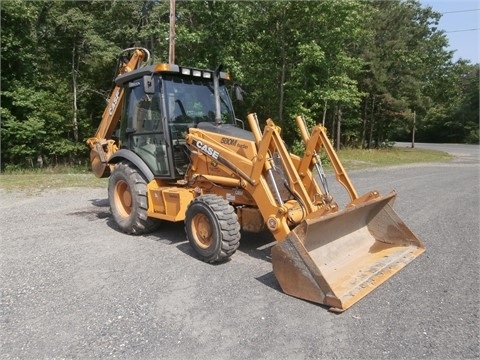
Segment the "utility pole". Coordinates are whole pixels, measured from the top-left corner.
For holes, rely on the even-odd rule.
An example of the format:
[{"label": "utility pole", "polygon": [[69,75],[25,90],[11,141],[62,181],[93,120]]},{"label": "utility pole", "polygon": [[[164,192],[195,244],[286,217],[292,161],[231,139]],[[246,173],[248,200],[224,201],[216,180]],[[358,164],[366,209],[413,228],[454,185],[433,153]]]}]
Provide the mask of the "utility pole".
[{"label": "utility pole", "polygon": [[416,112],[414,109],[413,116],[413,122],[412,137],[411,148],[414,148],[415,146],[415,138],[416,122]]},{"label": "utility pole", "polygon": [[170,0],[170,15],[169,22],[170,26],[169,41],[169,63],[174,65],[175,61],[175,23],[176,19],[175,8],[175,0]]},{"label": "utility pole", "polygon": [[340,149],[341,137],[341,131],[342,113],[341,106],[339,106],[337,112],[337,125],[336,144],[336,149],[337,153]]}]

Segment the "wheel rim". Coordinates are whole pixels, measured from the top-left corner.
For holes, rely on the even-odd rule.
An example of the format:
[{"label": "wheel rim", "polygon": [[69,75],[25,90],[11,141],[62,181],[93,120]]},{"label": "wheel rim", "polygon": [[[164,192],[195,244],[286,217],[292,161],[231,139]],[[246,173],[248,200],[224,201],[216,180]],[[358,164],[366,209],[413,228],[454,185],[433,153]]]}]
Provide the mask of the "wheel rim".
[{"label": "wheel rim", "polygon": [[200,213],[195,215],[192,221],[192,234],[194,239],[198,246],[203,249],[207,249],[212,243],[212,228],[211,224],[209,220],[205,215]]},{"label": "wheel rim", "polygon": [[121,180],[116,183],[115,188],[115,203],[118,211],[120,215],[124,217],[128,217],[131,213],[132,209],[132,195],[130,189],[126,181]]}]

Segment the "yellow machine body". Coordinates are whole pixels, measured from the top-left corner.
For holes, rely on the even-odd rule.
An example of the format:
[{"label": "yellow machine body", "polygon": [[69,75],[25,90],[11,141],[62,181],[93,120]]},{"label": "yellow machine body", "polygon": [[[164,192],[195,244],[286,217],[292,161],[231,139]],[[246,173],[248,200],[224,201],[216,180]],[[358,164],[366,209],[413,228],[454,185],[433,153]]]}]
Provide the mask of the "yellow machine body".
[{"label": "yellow machine body", "polygon": [[[123,231],[134,234],[144,233],[153,229],[152,219],[186,222],[187,237],[202,259],[209,262],[223,261],[238,249],[240,230],[254,232],[269,230],[276,239],[272,252],[273,271],[283,291],[289,295],[328,306],[334,311],[344,311],[396,273],[425,250],[423,244],[393,210],[394,192],[382,197],[375,189],[362,196],[358,195],[328,139],[324,127],[317,125],[309,132],[302,118],[295,118],[305,146],[305,153],[299,157],[289,152],[281,136],[281,130],[269,118],[262,132],[255,114],[247,115],[250,131],[238,129],[232,124],[222,124],[218,120],[189,123],[182,138],[164,135],[175,123],[170,116],[166,100],[158,111],[162,116],[145,118],[138,129],[123,126],[124,140],[119,144],[111,138],[121,119],[130,119],[133,115],[120,112],[136,108],[131,96],[124,107],[124,91],[139,91],[138,102],[142,104],[144,113],[151,113],[152,100],[156,97],[153,74],[165,71],[170,79],[176,76],[185,84],[191,83],[196,92],[199,88],[198,81],[187,76],[205,76],[207,82],[215,73],[169,65],[161,65],[130,74],[131,69],[137,68],[148,51],[135,48],[130,61],[119,70],[124,79],[114,89],[96,135],[87,141],[90,146],[93,172],[99,177],[110,176],[109,197],[114,219]],[[328,157],[338,182],[346,189],[351,201],[341,210],[328,190],[320,158],[323,153]],[[188,150],[181,174],[173,161],[184,154],[172,153],[179,148]],[[162,131],[139,134],[139,129],[146,129],[150,120]],[[141,150],[138,140],[146,139],[147,135],[153,139]],[[171,109],[178,100],[170,97]],[[184,119],[190,113],[182,108]],[[188,96],[182,98],[184,102],[192,100]],[[141,157],[148,153],[148,162]],[[215,92],[218,101],[218,82]]]}]

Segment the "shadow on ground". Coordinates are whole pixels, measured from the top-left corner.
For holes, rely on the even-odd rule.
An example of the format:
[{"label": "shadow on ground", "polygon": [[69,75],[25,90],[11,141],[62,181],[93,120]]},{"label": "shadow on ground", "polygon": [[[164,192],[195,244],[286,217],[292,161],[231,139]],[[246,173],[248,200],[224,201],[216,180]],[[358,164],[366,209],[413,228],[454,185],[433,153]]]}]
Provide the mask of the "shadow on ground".
[{"label": "shadow on ground", "polygon": [[[187,241],[183,221],[174,223],[166,221],[159,220],[159,228],[152,233],[138,236],[154,240],[169,245],[176,245],[179,250],[192,257],[197,258],[196,253]],[[238,251],[242,252],[254,258],[266,261],[271,262],[270,252],[271,248],[275,243],[275,238],[267,231],[259,233],[252,233],[242,232]],[[115,231],[122,232],[111,215],[109,202],[108,199],[90,199],[91,206],[68,214],[72,216],[79,216],[91,221],[107,219],[106,225]]]}]

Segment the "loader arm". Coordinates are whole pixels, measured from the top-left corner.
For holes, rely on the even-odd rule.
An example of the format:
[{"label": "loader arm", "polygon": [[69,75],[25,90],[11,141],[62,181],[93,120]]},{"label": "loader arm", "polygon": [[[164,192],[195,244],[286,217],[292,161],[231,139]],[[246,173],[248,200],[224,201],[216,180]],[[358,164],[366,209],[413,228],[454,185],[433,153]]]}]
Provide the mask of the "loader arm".
[{"label": "loader arm", "polygon": [[[351,201],[358,199],[358,195],[355,189],[337,155],[328,139],[325,128],[320,125],[316,125],[312,130],[311,136],[310,136],[301,115],[296,118],[297,127],[299,127],[302,139],[305,145],[305,152],[298,169],[299,173],[306,174],[311,171],[313,167],[319,160],[316,155],[320,152],[321,148],[323,147],[333,167],[337,181],[344,186],[350,197]],[[308,179],[312,179],[311,175]]]},{"label": "loader arm", "polygon": [[[284,142],[280,135],[280,129],[269,118],[262,134],[260,130],[257,117],[254,113],[247,116],[253,135],[254,141],[248,141],[249,154],[241,155],[227,146],[222,144],[223,138],[218,134],[195,128],[190,129],[186,140],[192,152],[192,168],[198,172],[191,177],[201,177],[222,186],[233,186],[241,188],[248,192],[261,213],[267,227],[278,241],[282,241],[288,234],[291,228],[313,213],[318,214],[330,210],[325,208],[323,203],[316,201],[316,196],[310,194],[304,185],[295,163]],[[202,163],[222,164],[224,171],[222,176],[210,174]],[[291,196],[288,200],[283,199],[280,193],[285,187]],[[278,171],[281,167],[282,178],[279,182],[273,174],[274,170]],[[274,162],[274,155],[280,164]],[[238,139],[230,139],[235,142],[241,141]],[[205,156],[211,160],[206,161]],[[235,204],[239,205],[250,205],[248,204]]]},{"label": "loader arm", "polygon": [[[301,116],[296,117],[297,126],[299,127],[302,138],[306,148],[304,155],[299,164],[298,171],[303,177],[304,185],[308,188],[312,188],[315,184],[310,184],[311,182],[315,183],[312,170],[316,163],[320,161],[318,154],[323,147],[332,165],[336,179],[346,190],[350,198],[350,202],[347,207],[355,206],[380,197],[379,191],[373,190],[359,196],[356,190],[332,145],[328,138],[325,127],[318,125],[314,126],[310,137],[304,121]],[[336,204],[331,202],[333,198],[326,199],[326,204],[332,210],[336,210]],[[326,196],[320,192],[321,196]]]},{"label": "loader arm", "polygon": [[[115,85],[112,90],[106,107],[103,113],[101,121],[94,136],[87,139],[87,144],[91,147],[90,158],[92,169],[95,175],[100,178],[110,176],[110,171],[108,160],[117,149],[115,141],[111,139],[114,132],[118,125],[121,115],[121,111],[124,95],[123,87]],[[149,55],[148,49],[140,48],[130,48],[122,51],[122,54],[132,52],[130,59],[126,60],[122,60],[117,75],[120,75],[129,72],[138,68],[144,61],[148,61]]]},{"label": "loader arm", "polygon": [[[263,173],[268,159],[267,154],[268,146],[263,146],[261,152],[257,150],[254,142],[248,140],[250,153],[248,157],[238,154],[222,144],[218,135],[210,132],[192,128],[186,138],[187,143],[191,150],[192,166],[194,173],[190,178],[195,179],[200,177],[218,185],[228,187],[233,187],[249,193],[264,218],[270,226],[270,229],[277,240],[284,238],[289,233],[289,228],[285,214],[289,212],[287,208],[281,206],[270,188],[266,177]],[[220,163],[223,169],[222,175],[216,175],[205,173],[201,170],[206,162],[211,163],[216,169]],[[271,140],[268,138],[264,138],[263,143]]]}]

